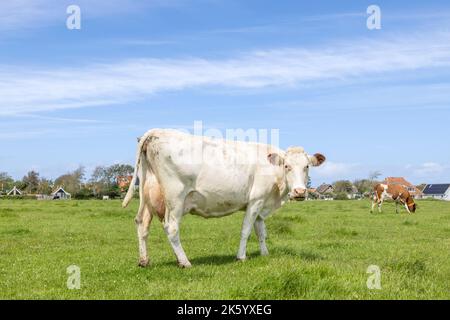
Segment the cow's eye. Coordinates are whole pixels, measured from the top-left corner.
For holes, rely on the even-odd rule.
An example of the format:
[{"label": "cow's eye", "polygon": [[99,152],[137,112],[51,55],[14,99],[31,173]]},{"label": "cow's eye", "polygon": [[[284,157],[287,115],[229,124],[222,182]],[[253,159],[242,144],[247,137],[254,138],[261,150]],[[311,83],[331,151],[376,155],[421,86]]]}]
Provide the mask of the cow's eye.
[{"label": "cow's eye", "polygon": [[309,169],[309,165],[308,166],[307,164],[306,169]]},{"label": "cow's eye", "polygon": [[285,169],[290,170],[291,170],[291,166],[289,165],[285,165]]}]

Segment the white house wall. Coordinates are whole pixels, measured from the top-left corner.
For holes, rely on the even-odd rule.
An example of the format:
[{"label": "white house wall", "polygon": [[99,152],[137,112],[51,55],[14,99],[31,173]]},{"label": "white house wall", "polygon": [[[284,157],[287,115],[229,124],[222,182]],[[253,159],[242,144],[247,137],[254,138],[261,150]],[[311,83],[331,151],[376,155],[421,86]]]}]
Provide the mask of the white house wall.
[{"label": "white house wall", "polygon": [[450,201],[450,188],[448,189],[447,190],[445,194],[443,199],[447,201]]}]

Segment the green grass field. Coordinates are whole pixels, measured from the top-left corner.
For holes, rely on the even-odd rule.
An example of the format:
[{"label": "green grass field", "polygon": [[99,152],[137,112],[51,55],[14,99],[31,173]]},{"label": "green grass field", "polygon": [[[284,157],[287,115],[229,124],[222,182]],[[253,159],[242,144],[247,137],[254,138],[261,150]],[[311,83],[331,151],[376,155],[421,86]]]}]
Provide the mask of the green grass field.
[{"label": "green grass field", "polygon": [[[393,203],[385,203],[383,214],[369,214],[369,201],[312,201],[288,204],[267,220],[269,256],[259,257],[258,243],[254,234],[250,238],[248,248],[248,260],[242,263],[234,261],[239,242],[242,213],[219,219],[206,219],[187,215],[182,222],[181,237],[185,250],[193,265],[190,269],[179,269],[159,221],[153,221],[149,239],[149,253],[153,264],[145,269],[137,267],[138,252],[134,221],[138,201],[133,201],[129,208],[121,209],[119,201],[65,201],[0,200],[0,298],[5,299],[431,299],[450,299],[450,202],[421,201],[415,215],[396,214]],[[67,278],[66,267],[74,264],[81,268],[81,290],[68,290],[66,284]],[[366,272],[369,265],[378,265],[381,270],[381,290],[368,290],[366,283],[369,276]]]}]

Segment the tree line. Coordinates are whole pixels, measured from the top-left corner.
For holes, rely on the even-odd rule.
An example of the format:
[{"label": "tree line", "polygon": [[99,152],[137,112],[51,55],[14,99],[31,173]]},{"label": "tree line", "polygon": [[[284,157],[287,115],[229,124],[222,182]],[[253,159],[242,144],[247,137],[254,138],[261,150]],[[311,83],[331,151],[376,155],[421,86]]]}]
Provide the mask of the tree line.
[{"label": "tree line", "polygon": [[5,194],[15,186],[22,191],[28,194],[44,194],[49,195],[58,187],[63,187],[65,191],[69,192],[75,199],[99,198],[106,195],[112,198],[120,196],[121,191],[117,183],[117,177],[132,175],[134,170],[133,166],[126,164],[116,164],[109,166],[97,166],[93,171],[89,179],[86,178],[86,171],[84,166],[80,166],[76,169],[60,176],[53,180],[41,177],[38,171],[34,170],[29,171],[21,180],[15,180],[6,172],[0,172],[0,194]]},{"label": "tree line", "polygon": [[[374,171],[369,174],[368,178],[357,179],[352,182],[349,180],[340,180],[336,181],[331,184],[333,188],[332,198],[338,200],[345,200],[349,198],[349,195],[353,195],[356,194],[360,197],[367,197],[373,194],[373,189],[376,184],[381,182],[379,179],[382,174],[378,171]],[[422,191],[426,184],[420,184],[415,187]]]},{"label": "tree line", "polygon": [[[62,175],[53,180],[41,177],[37,171],[33,170],[29,171],[21,180],[16,181],[5,172],[0,172],[0,194],[5,194],[15,186],[22,191],[28,194],[50,194],[56,188],[61,186],[75,198],[78,199],[101,198],[106,195],[112,198],[121,196],[121,191],[117,183],[117,176],[128,176],[133,174],[134,169],[131,165],[123,164],[115,164],[110,166],[97,166],[93,171],[90,178],[86,180],[86,171],[83,166]],[[349,180],[339,180],[332,183],[333,191],[333,198],[338,199],[348,199],[348,195],[356,193],[362,196],[366,196],[372,193],[374,185],[379,182],[380,172],[376,171],[369,174],[368,178],[361,179],[357,179],[352,182]],[[312,188],[310,179],[308,182],[308,188]],[[422,190],[423,185],[417,187]],[[315,196],[311,195],[312,199]]]}]

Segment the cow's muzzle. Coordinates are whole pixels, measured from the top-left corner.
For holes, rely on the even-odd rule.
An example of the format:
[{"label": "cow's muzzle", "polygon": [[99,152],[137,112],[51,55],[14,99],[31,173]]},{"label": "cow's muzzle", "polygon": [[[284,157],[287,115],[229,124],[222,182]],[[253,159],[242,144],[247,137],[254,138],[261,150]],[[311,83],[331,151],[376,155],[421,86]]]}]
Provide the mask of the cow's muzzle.
[{"label": "cow's muzzle", "polygon": [[302,188],[295,188],[289,195],[291,200],[300,201],[302,201],[306,199],[307,194],[307,190]]}]

